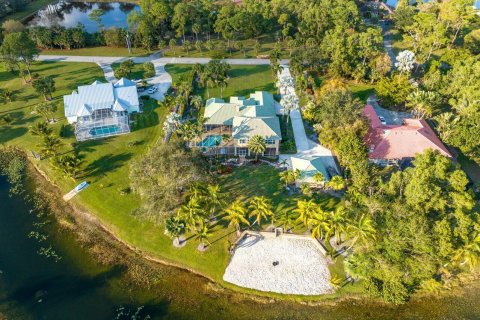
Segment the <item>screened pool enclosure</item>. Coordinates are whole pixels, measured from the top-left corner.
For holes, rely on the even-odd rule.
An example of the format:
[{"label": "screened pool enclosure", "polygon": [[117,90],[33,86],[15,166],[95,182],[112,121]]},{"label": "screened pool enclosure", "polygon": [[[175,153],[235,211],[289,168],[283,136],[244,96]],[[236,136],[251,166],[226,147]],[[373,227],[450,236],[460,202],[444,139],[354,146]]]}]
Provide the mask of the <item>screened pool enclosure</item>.
[{"label": "screened pool enclosure", "polygon": [[78,141],[102,138],[122,134],[129,133],[130,131],[128,111],[114,111],[110,109],[100,109],[93,111],[91,115],[79,117],[77,119],[75,131],[75,135]]}]

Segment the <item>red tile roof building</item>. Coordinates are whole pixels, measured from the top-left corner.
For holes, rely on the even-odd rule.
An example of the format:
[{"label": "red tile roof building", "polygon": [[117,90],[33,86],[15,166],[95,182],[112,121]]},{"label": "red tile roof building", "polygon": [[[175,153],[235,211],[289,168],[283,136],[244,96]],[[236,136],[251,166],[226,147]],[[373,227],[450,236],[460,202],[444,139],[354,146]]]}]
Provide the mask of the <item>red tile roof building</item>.
[{"label": "red tile roof building", "polygon": [[432,149],[437,150],[444,156],[451,158],[452,156],[424,119],[404,119],[404,125],[382,125],[382,124],[374,108],[370,105],[366,105],[362,113],[370,120],[370,127],[365,139],[366,142],[369,147],[369,159],[375,163],[386,164],[414,158],[416,154],[422,153],[427,149]]}]

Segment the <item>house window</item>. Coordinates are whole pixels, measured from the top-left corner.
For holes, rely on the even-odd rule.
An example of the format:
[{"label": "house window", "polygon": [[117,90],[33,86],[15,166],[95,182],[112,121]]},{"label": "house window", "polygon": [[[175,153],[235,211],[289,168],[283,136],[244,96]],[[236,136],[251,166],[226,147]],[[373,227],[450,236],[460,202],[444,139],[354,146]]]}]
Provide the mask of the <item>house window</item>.
[{"label": "house window", "polygon": [[266,144],[269,145],[275,144],[275,140],[273,139],[266,139]]},{"label": "house window", "polygon": [[247,149],[245,148],[241,148],[237,149],[237,154],[240,156],[246,156],[247,154]]},{"label": "house window", "polygon": [[239,144],[246,144],[247,143],[247,139],[239,139]]}]

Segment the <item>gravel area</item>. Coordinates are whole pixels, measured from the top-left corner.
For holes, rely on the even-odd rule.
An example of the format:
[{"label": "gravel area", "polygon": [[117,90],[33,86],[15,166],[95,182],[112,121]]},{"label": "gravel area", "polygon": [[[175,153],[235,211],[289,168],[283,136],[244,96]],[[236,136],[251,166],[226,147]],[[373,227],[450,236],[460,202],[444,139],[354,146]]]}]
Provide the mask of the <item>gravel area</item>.
[{"label": "gravel area", "polygon": [[329,293],[333,291],[330,281],[330,275],[325,258],[317,246],[313,243],[314,239],[303,239],[281,236],[275,238],[250,236],[241,240],[238,244],[223,277],[224,280],[242,287],[285,294],[314,295]]}]

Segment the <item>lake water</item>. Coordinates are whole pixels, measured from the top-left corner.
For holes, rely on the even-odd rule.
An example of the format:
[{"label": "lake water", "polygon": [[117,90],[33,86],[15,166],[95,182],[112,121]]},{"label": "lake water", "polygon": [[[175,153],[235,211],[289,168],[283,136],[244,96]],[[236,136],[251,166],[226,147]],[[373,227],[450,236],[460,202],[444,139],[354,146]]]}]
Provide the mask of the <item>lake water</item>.
[{"label": "lake water", "polygon": [[[368,301],[344,301],[335,306],[324,305],[313,307],[291,302],[258,303],[230,291],[215,290],[202,278],[175,268],[158,266],[159,276],[156,284],[149,288],[141,288],[126,282],[124,269],[119,266],[106,267],[97,263],[86,249],[79,245],[71,234],[60,228],[53,218],[39,219],[30,211],[30,206],[19,196],[8,197],[8,184],[0,176],[0,319],[5,316],[9,319],[48,319],[91,320],[134,319],[130,316],[140,307],[144,306],[140,313],[142,320],[147,314],[153,319],[230,319],[313,319],[332,320],[355,319],[480,319],[480,287],[475,286],[454,297],[448,298],[432,298],[412,301],[400,307],[387,306]],[[60,261],[37,254],[43,248],[49,248],[61,257]],[[38,231],[48,237],[43,242],[27,236],[32,231]],[[117,317],[122,307],[131,315]],[[44,226],[38,224],[51,221]]]},{"label": "lake water", "polygon": [[[83,24],[88,32],[92,33],[99,30],[101,24],[103,28],[116,27],[127,28],[127,15],[134,10],[140,12],[140,7],[134,4],[121,2],[102,2],[98,3],[90,2],[68,2],[62,1],[55,4],[49,5],[32,16],[24,22],[29,26],[44,26],[49,27],[57,25],[67,27],[75,27],[79,23]],[[91,20],[88,15],[95,9],[99,9],[104,12],[100,23]]]}]

